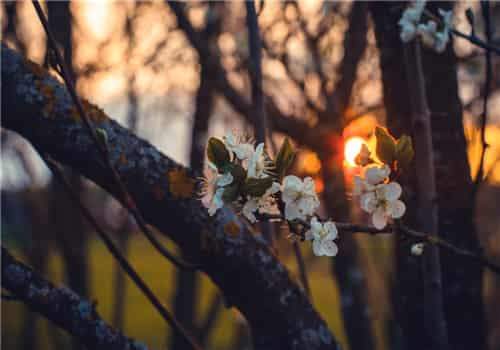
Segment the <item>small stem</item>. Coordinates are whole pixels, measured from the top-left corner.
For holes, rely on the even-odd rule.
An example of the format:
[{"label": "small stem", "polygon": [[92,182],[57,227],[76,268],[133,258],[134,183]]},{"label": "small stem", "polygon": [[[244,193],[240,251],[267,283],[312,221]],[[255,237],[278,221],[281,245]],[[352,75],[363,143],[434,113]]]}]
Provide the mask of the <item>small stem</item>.
[{"label": "small stem", "polygon": [[[492,262],[486,257],[482,253],[478,253],[461,248],[442,238],[425,232],[415,230],[402,225],[388,225],[383,229],[378,229],[372,226],[341,222],[333,222],[339,231],[349,233],[355,233],[377,235],[389,235],[393,234],[400,235],[427,242],[427,243],[436,245],[458,255],[469,258],[477,262],[481,265],[500,275],[500,266]],[[274,220],[287,221],[281,214],[259,214],[259,219],[266,220]],[[298,220],[300,224],[307,228],[311,227],[306,221]],[[320,218],[320,220],[324,222],[325,220]]]}]

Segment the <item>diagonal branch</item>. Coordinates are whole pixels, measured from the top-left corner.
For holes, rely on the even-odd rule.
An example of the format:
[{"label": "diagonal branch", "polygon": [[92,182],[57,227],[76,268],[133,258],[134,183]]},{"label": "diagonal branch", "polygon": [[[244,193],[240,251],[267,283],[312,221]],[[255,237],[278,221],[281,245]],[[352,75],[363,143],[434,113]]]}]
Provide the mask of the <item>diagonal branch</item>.
[{"label": "diagonal branch", "polygon": [[22,301],[32,310],[39,313],[78,339],[89,349],[104,350],[116,349],[147,350],[146,346],[124,335],[107,324],[96,311],[93,304],[79,296],[66,287],[56,287],[25,265],[14,258],[6,248],[2,247],[2,266],[1,283],[2,287],[10,291],[16,299]]},{"label": "diagonal branch", "polygon": [[[338,349],[338,344],[325,323],[313,308],[306,297],[263,241],[260,234],[252,232],[228,207],[220,210],[215,217],[210,217],[198,197],[197,191],[199,184],[195,174],[162,154],[147,142],[137,137],[106,116],[105,112],[85,101],[84,106],[96,125],[107,135],[110,160],[148,222],[169,235],[180,247],[192,261],[199,261],[201,269],[215,282],[224,294],[228,304],[237,307],[251,324],[255,348],[292,349]],[[73,168],[115,196],[120,198],[120,193],[76,110],[66,89],[40,66],[26,60],[2,44],[2,125],[23,135],[41,152]]]}]

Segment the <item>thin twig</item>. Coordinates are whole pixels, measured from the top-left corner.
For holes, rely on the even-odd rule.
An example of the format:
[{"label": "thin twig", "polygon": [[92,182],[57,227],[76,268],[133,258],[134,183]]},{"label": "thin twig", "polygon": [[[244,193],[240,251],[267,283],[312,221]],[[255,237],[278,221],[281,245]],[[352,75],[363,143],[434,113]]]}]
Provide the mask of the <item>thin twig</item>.
[{"label": "thin twig", "polygon": [[160,242],[149,229],[138,208],[119,176],[110,159],[107,146],[103,140],[99,138],[92,122],[86,114],[78,96],[67,65],[58,49],[56,41],[48,25],[48,22],[42,9],[38,1],[34,0],[33,3],[40,21],[46,33],[50,49],[54,52],[57,63],[61,69],[61,75],[67,87],[79,115],[84,122],[85,126],[89,132],[106,166],[108,167],[114,181],[118,187],[122,202],[131,213],[144,234],[152,245],[166,258],[179,268],[190,269],[194,269],[195,265],[183,261],[168,251]]},{"label": "thin twig", "polygon": [[[396,225],[389,225],[382,229],[378,229],[372,226],[341,222],[333,222],[339,231],[349,233],[364,233],[374,235],[388,235],[397,234],[436,245],[449,251],[455,254],[469,258],[479,263],[483,266],[488,268],[495,273],[500,274],[500,265],[496,264],[492,262],[480,252],[475,252],[463,249],[448,241],[436,235],[432,235],[428,233],[411,229],[401,224],[396,231]],[[261,214],[257,217],[262,220],[270,220],[287,221],[281,214]],[[296,221],[306,228],[310,228],[310,224],[308,222],[301,220]],[[323,218],[318,218],[322,221],[327,221]]]},{"label": "thin twig", "polygon": [[[488,102],[491,91],[492,65],[492,59],[491,50],[487,47],[485,57],[486,61],[485,80],[483,94],[483,111],[481,115],[480,125],[481,135],[481,151],[480,160],[476,176],[472,193],[474,198],[484,178],[484,165],[486,153],[489,145],[486,140],[486,130],[488,114]],[[492,31],[491,27],[490,10],[489,2],[482,1],[481,5],[485,28],[486,43],[487,41],[488,45],[491,41]]]},{"label": "thin twig", "polygon": [[[480,38],[473,34],[469,35],[459,31],[454,28],[451,28],[450,31],[454,35],[464,39],[475,45],[488,51],[496,53],[498,55],[500,55],[500,47],[495,46],[490,43],[490,39],[486,42],[480,39]],[[438,16],[435,15],[430,11],[426,9],[424,11],[425,14],[438,23],[442,23],[442,19]]]},{"label": "thin twig", "polygon": [[165,320],[172,327],[174,331],[179,333],[194,350],[202,350],[201,346],[197,344],[193,337],[187,331],[164,306],[145,282],[130,264],[115,245],[109,235],[102,229],[88,209],[82,204],[78,196],[73,190],[58,164],[46,155],[42,157],[56,178],[64,187],[68,195],[84,216],[93,227],[119,265],[127,274],[146,297]]}]

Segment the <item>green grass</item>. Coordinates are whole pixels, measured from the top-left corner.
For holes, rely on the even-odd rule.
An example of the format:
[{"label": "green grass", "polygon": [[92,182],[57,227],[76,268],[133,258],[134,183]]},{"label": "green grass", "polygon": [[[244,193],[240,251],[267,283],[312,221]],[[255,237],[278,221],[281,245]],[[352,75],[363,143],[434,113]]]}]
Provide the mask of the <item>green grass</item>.
[{"label": "green grass", "polygon": [[[164,348],[170,332],[167,325],[136,287],[127,278],[124,333],[145,343],[155,349]],[[175,269],[152,248],[148,242],[139,236],[135,236],[131,241],[129,258],[133,265],[159,297],[172,309],[171,303],[175,289]],[[324,318],[338,339],[345,344],[345,337],[340,316],[340,307],[337,288],[330,274],[329,258],[312,258],[313,265],[309,266],[309,277],[315,306]],[[91,299],[97,301],[97,310],[104,319],[109,322],[112,314],[113,274],[115,266],[111,256],[100,241],[93,239],[90,245]],[[25,306],[16,302],[3,302],[2,307],[2,349],[19,349],[22,341],[22,325],[28,312]],[[227,349],[231,342],[238,316],[234,309],[225,309],[219,317],[214,332],[211,337],[211,349]],[[51,323],[37,316],[38,349],[55,349],[52,333],[63,334],[55,330]],[[203,275],[201,285],[199,308],[202,312],[206,311],[216,289],[211,281]],[[61,284],[63,274],[61,258],[55,252],[50,255],[49,274],[51,280]],[[297,277],[295,261],[288,252],[289,244],[280,244],[280,255],[292,272]],[[307,242],[302,248],[305,255],[311,254]],[[63,336],[63,340],[70,349],[69,337]],[[22,260],[23,256],[17,255]]]}]

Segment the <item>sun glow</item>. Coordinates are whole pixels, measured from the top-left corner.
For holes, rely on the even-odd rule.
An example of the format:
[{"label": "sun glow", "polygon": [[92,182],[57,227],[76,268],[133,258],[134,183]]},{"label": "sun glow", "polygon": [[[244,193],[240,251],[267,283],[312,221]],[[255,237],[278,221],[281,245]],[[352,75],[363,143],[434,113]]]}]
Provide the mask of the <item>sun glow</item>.
[{"label": "sun glow", "polygon": [[355,159],[356,157],[359,153],[361,149],[362,145],[366,143],[364,139],[356,136],[356,137],[349,137],[345,143],[344,152],[344,158],[348,166],[352,167],[356,166]]}]

